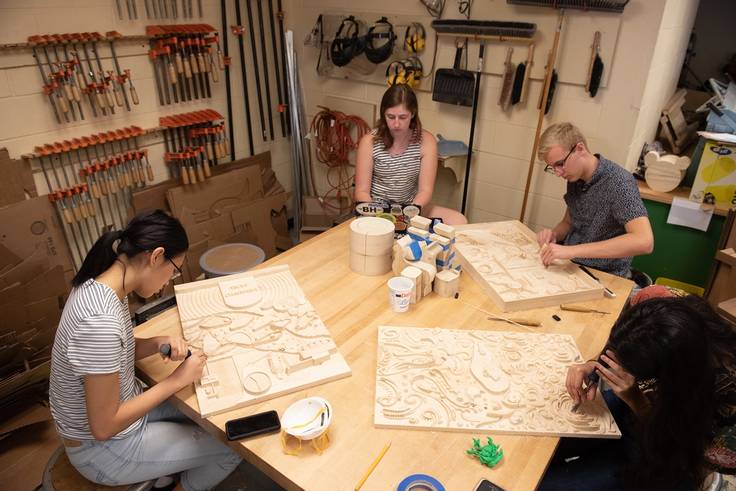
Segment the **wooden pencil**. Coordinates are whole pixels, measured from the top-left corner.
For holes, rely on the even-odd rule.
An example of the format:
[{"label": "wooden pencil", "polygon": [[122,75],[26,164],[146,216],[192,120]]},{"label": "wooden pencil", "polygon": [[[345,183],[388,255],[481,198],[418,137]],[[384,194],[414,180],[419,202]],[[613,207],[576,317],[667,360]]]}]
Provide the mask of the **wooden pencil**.
[{"label": "wooden pencil", "polygon": [[386,453],[391,445],[391,441],[385,445],[383,449],[380,453],[372,463],[370,467],[367,469],[362,478],[355,487],[355,491],[359,490],[368,478]]}]

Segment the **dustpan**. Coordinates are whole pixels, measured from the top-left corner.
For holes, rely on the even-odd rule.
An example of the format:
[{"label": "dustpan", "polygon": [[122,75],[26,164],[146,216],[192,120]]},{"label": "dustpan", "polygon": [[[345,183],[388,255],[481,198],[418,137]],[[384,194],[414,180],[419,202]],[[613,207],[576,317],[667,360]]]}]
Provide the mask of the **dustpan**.
[{"label": "dustpan", "polygon": [[432,100],[445,103],[470,107],[473,105],[473,97],[474,93],[475,77],[473,72],[466,70],[460,69],[463,48],[462,45],[458,45],[456,52],[453,69],[437,69],[435,73],[433,88]]}]

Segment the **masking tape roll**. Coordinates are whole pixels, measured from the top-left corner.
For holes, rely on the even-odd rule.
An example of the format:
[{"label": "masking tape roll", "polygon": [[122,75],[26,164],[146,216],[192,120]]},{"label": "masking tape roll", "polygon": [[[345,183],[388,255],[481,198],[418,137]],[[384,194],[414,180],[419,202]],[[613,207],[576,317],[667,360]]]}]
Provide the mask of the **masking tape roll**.
[{"label": "masking tape roll", "polygon": [[399,484],[396,491],[445,491],[444,487],[438,480],[431,476],[422,474],[413,474],[403,479]]}]

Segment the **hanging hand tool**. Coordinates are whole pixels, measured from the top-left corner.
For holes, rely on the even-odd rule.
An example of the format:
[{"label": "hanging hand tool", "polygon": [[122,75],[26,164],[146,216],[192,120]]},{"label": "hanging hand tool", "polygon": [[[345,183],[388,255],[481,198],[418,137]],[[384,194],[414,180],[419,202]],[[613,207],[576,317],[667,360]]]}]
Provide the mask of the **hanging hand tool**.
[{"label": "hanging hand tool", "polygon": [[129,84],[129,89],[132,101],[134,105],[138,105],[140,101],[136,90],[133,84],[131,76],[131,69],[124,69],[125,76],[125,80],[126,78]]},{"label": "hanging hand tool", "polygon": [[112,95],[110,94],[111,90],[109,85],[109,81],[105,81],[104,76],[104,72],[97,48],[97,43],[101,36],[100,34],[95,32],[90,34],[89,38],[93,54],[94,54],[102,84],[101,88],[104,93],[111,113],[115,114],[113,99]]},{"label": "hanging hand tool", "polygon": [[62,86],[59,83],[59,75],[52,64],[47,47],[49,40],[44,36],[32,36],[29,41],[33,40],[38,43],[41,47],[46,59],[46,63],[49,68],[49,89],[53,91],[57,107],[58,107],[63,115],[66,122],[70,122],[69,115],[69,109]]},{"label": "hanging hand tool", "polygon": [[[552,81],[557,52],[562,28],[564,21],[564,9],[560,9],[558,18],[558,22],[552,48],[550,52],[545,70],[545,81],[541,92],[545,100],[539,106],[540,109],[542,105],[547,105],[547,100],[550,86],[552,85]],[[539,110],[538,118],[533,147],[530,157],[520,216],[520,221],[524,222],[526,209],[533,170],[537,157],[537,153],[545,111]]]},{"label": "hanging hand tool", "polygon": [[254,156],[254,151],[252,127],[250,108],[250,102],[245,64],[243,32],[240,2],[236,0],[235,4],[236,8],[236,21],[238,25],[231,28],[232,32],[239,39],[239,56],[241,71],[241,81],[243,89],[243,97],[245,108],[245,117],[247,125],[248,140],[250,156]]},{"label": "hanging hand tool", "polygon": [[98,116],[93,94],[89,89],[89,85],[84,67],[78,55],[76,44],[76,35],[70,34],[66,34],[61,36],[63,37],[65,44],[65,51],[70,46],[72,47],[71,56],[74,61],[77,70],[76,75],[78,84],[80,88],[80,91],[86,94],[94,117]]},{"label": "hanging hand tool", "polygon": [[[166,70],[161,59],[163,54],[163,50],[159,48],[154,48],[154,41],[151,41],[151,48],[148,53],[149,57],[153,64],[154,77],[158,95],[160,105],[165,105],[170,103],[167,86],[165,82],[166,78]],[[166,103],[164,99],[166,96]]]},{"label": "hanging hand tool", "polygon": [[29,38],[29,43],[32,49],[34,58],[41,74],[43,85],[43,91],[47,96],[54,112],[57,121],[60,125],[62,122],[53,94],[54,93],[52,85],[50,84],[42,65],[37,49],[36,43]]},{"label": "hanging hand tool", "polygon": [[256,0],[257,13],[258,17],[260,37],[261,53],[263,64],[264,85],[265,85],[269,131],[270,139],[274,140],[274,133],[272,109],[271,98],[268,64],[268,58],[265,39],[262,2],[261,0]]},{"label": "hanging hand tool", "polygon": [[[281,51],[280,49],[283,79],[283,84],[284,106],[289,107],[289,94],[287,89],[288,85],[287,79],[288,75],[286,71],[286,56],[284,44],[285,42],[283,22],[284,23],[285,14],[282,8],[282,1],[278,0],[277,6],[278,10],[277,15],[279,27],[279,36]],[[285,116],[287,130],[287,134],[291,134],[291,119]]]},{"label": "hanging hand tool", "polygon": [[284,107],[283,102],[281,79],[279,67],[279,60],[277,47],[273,8],[273,0],[268,0],[269,17],[271,38],[271,43],[274,62],[274,74],[276,82],[277,94],[278,110],[281,128],[282,137],[286,136]]},{"label": "hanging hand tool", "polygon": [[[218,62],[220,65],[220,69],[225,71],[226,105],[227,105],[228,125],[230,125],[232,142],[233,152],[231,156],[231,160],[235,160],[234,149],[233,118],[232,97],[231,90],[230,69],[229,64],[230,60],[229,53],[229,42],[227,32],[228,23],[227,22],[227,7],[226,0],[220,0],[223,39],[224,45],[224,52],[220,48],[219,37],[215,33],[215,41],[217,45],[218,53]],[[251,155],[253,155],[253,149],[251,143]],[[276,56],[276,52],[274,52],[274,57]]]},{"label": "hanging hand tool", "polygon": [[132,7],[133,17],[133,19],[137,20],[138,18],[137,9],[136,0],[128,0],[130,3]]},{"label": "hanging hand tool", "polygon": [[116,9],[117,11],[119,20],[123,20],[123,14],[122,9],[120,4],[120,0],[115,0]]},{"label": "hanging hand tool", "polygon": [[548,58],[548,66],[547,70],[551,70],[551,74],[549,78],[549,83],[547,86],[547,90],[540,93],[540,96],[537,107],[541,110],[544,104],[544,115],[548,114],[555,92],[558,79],[558,75],[553,64],[553,53],[551,49]]},{"label": "hanging hand tool", "polygon": [[513,87],[511,95],[511,104],[515,105],[525,100],[528,81],[533,62],[534,43],[529,43],[527,59],[516,67],[516,74],[515,72]]},{"label": "hanging hand tool", "polygon": [[[105,34],[110,46],[113,62],[117,76],[116,81],[117,79],[116,99],[123,98],[126,108],[129,112],[131,109],[130,104],[125,90],[124,83],[123,72],[120,67],[119,60],[115,48],[115,40],[123,36],[118,31],[110,31]],[[118,101],[118,106],[123,106],[122,101]]]},{"label": "hanging hand tool", "polygon": [[600,31],[596,31],[594,35],[594,40],[591,49],[591,58],[586,85],[586,90],[590,95],[591,97],[595,97],[599,88],[604,67],[602,60],[599,53],[600,51],[600,43],[601,35]]},{"label": "hanging hand tool", "polygon": [[69,80],[72,92],[73,99],[77,106],[81,119],[85,119],[81,103],[82,100],[80,87],[84,87],[84,85],[79,83],[80,75],[78,68],[78,61],[68,55],[68,47],[63,36],[60,35],[56,37],[58,43],[63,45],[63,51],[65,60],[64,64],[69,76]]},{"label": "hanging hand tool", "polygon": [[261,90],[261,82],[256,43],[255,39],[253,18],[250,0],[245,0],[248,19],[248,24],[250,37],[250,41],[252,53],[252,61],[254,69],[257,97],[259,112],[259,117],[263,141],[267,141],[263,104],[263,98]]},{"label": "hanging hand tool", "polygon": [[514,77],[516,70],[511,60],[513,52],[513,47],[508,47],[507,52],[506,59],[504,63],[504,70],[501,89],[498,104],[504,112],[510,108],[511,102],[511,94],[514,84]]},{"label": "hanging hand tool", "polygon": [[89,77],[90,82],[87,88],[90,92],[95,94],[95,102],[100,109],[103,115],[107,115],[107,105],[104,96],[104,92],[102,84],[98,83],[92,63],[88,53],[86,44],[89,38],[89,33],[82,33],[80,36],[79,41],[88,69],[87,74]]},{"label": "hanging hand tool", "polygon": [[151,18],[151,11],[149,3],[150,0],[144,0],[144,6],[146,14],[146,18],[150,20]]},{"label": "hanging hand tool", "polygon": [[[144,131],[140,127],[134,126],[131,127],[134,146],[139,152],[141,148],[138,142],[138,136],[144,135]],[[154,180],[154,176],[152,167],[148,158],[148,150],[142,150],[142,155],[146,161],[146,170],[149,182],[151,182]]]},{"label": "hanging hand tool", "polygon": [[74,85],[74,77],[72,72],[69,68],[69,64],[62,61],[59,55],[58,48],[62,41],[60,35],[49,35],[44,37],[49,45],[51,46],[53,51],[57,68],[59,80],[63,87],[66,100],[68,104],[74,120],[77,121],[76,113],[74,108],[75,102],[80,112],[80,118],[84,119],[82,112],[81,106],[75,99],[73,87]]},{"label": "hanging hand tool", "polygon": [[[69,250],[71,253],[74,260],[74,268],[76,272],[81,266],[84,255],[78,241],[75,233],[72,227],[74,220],[73,216],[64,203],[64,197],[62,191],[58,191],[48,194],[48,199],[54,206],[59,217],[61,224],[66,223],[68,227],[63,227],[65,236]],[[73,245],[76,250],[78,255],[75,259],[73,252]]]}]

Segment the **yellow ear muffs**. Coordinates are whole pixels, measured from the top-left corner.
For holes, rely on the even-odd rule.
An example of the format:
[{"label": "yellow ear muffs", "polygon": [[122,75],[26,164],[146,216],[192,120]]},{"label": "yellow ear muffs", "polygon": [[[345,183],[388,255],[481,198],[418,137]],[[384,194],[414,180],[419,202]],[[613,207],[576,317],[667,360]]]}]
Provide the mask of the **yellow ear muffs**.
[{"label": "yellow ear muffs", "polygon": [[421,52],[425,48],[426,42],[426,33],[422,23],[414,22],[408,25],[405,32],[404,43],[405,48],[409,53],[414,54]]},{"label": "yellow ear muffs", "polygon": [[421,84],[421,80],[423,75],[423,67],[421,61],[417,56],[413,56],[404,61],[406,68],[406,74],[405,78],[406,82],[412,89],[416,89]]},{"label": "yellow ear muffs", "polygon": [[391,62],[387,67],[385,74],[387,81],[387,85],[390,86],[398,84],[402,84],[406,83],[407,68],[404,62],[399,60]]}]

